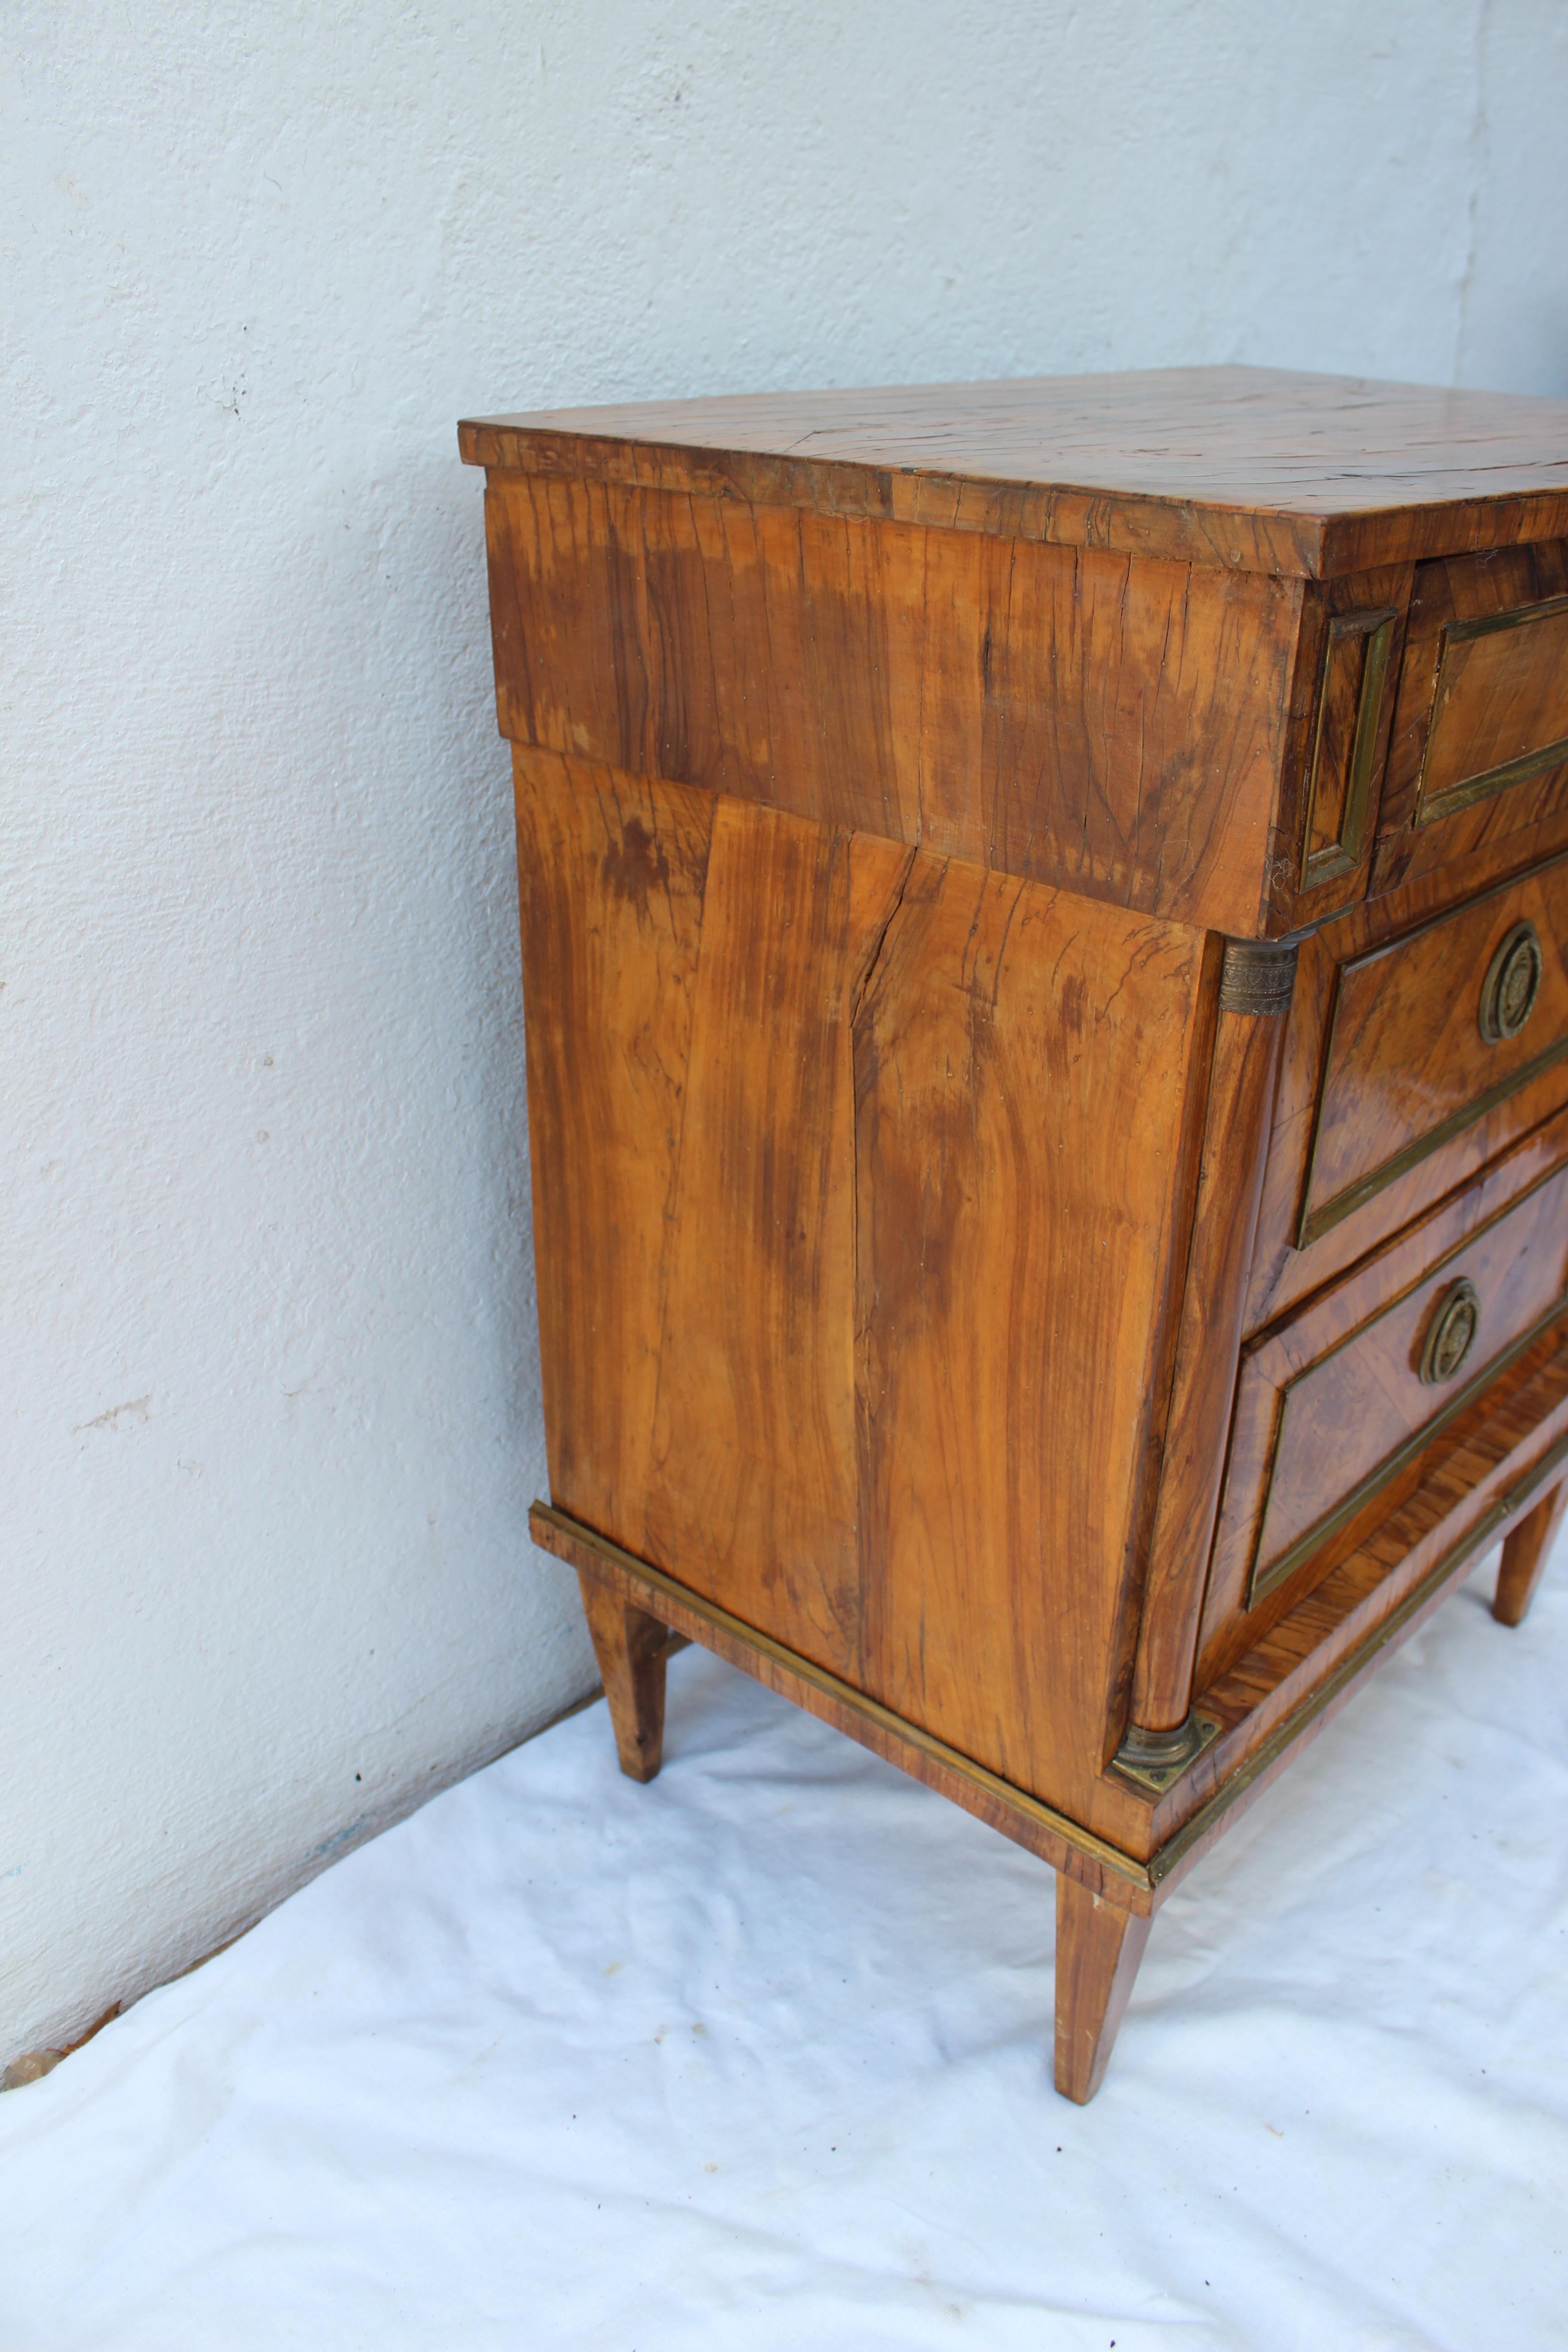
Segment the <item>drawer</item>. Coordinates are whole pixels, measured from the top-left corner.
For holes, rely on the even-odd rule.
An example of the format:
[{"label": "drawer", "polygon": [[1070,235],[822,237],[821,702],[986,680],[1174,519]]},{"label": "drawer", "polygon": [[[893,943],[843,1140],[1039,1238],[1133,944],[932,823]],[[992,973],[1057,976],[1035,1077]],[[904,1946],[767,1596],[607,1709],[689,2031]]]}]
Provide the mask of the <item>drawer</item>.
[{"label": "drawer", "polygon": [[[1425,1449],[1542,1329],[1568,1312],[1568,1112],[1543,1132],[1244,1349],[1205,1616],[1205,1640],[1212,1647],[1302,1571],[1289,1599],[1307,1589],[1418,1479]],[[1546,1143],[1555,1155],[1546,1173],[1529,1181]]]},{"label": "drawer", "polygon": [[1415,568],[1382,799],[1374,890],[1412,879],[1568,810],[1568,543],[1559,541],[1426,563]]},{"label": "drawer", "polygon": [[1303,1249],[1568,1053],[1568,856],[1557,857],[1336,968],[1325,1052],[1295,1241]]},{"label": "drawer", "polygon": [[1568,593],[1494,614],[1450,623],[1442,633],[1425,757],[1418,775],[1414,823],[1420,827],[1503,790],[1568,764]]}]

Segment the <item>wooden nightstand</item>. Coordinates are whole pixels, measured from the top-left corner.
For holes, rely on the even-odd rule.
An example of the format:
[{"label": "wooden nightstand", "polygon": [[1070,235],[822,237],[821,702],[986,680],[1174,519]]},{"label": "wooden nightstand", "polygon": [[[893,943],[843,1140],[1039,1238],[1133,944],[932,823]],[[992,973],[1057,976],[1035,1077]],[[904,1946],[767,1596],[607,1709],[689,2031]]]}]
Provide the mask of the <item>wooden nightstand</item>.
[{"label": "wooden nightstand", "polygon": [[1224,369],[589,410],[462,425],[462,455],[484,467],[498,704],[516,776],[537,1266],[552,1499],[532,1513],[535,1539],[578,1569],[625,1769],[657,1771],[669,1633],[704,1643],[1019,1840],[1058,1871],[1056,2081],[1079,2101],[1097,2087],[1155,1907],[1198,1857],[1482,1549],[1503,1540],[1497,1616],[1519,1622],[1559,1516],[1568,1453],[1568,404]]}]

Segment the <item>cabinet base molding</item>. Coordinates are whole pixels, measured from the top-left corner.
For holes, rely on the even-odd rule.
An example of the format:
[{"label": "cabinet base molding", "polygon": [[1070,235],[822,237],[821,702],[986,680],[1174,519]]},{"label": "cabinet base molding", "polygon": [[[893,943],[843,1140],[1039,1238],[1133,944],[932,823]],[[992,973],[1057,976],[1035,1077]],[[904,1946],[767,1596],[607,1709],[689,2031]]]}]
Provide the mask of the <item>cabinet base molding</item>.
[{"label": "cabinet base molding", "polygon": [[[619,1607],[652,1619],[700,1644],[917,1778],[1108,1900],[1144,1915],[1153,1908],[1156,1883],[1149,1866],[1005,1780],[553,1507],[536,1500],[529,1516],[534,1542],[577,1570],[587,1596],[590,1587],[606,1589]],[[610,1611],[595,1599],[587,1604],[598,1657],[605,1666],[595,1621],[614,1639]],[[606,1675],[606,1695],[618,1705],[626,1673],[617,1659],[614,1682]]]},{"label": "cabinet base molding", "polygon": [[[1501,1622],[1516,1624],[1527,1607],[1568,1496],[1566,1432],[1489,1500],[1389,1612],[1344,1654],[1174,1832],[1140,1861],[551,1505],[536,1500],[529,1515],[533,1542],[576,1570],[624,1772],[641,1782],[653,1779],[661,1765],[666,1662],[674,1650],[694,1641],[872,1750],[1030,1851],[1058,1873],[1056,2087],[1081,2104],[1099,2087],[1155,1910],[1226,1829],[1278,1775],[1294,1749],[1325,1726],[1366,1671],[1416,1628],[1463,1570],[1508,1529],[1495,1610]],[[1200,1737],[1182,1771],[1210,1748],[1223,1728],[1215,1718],[1194,1711]],[[1130,1778],[1119,1757],[1109,1769]]]}]

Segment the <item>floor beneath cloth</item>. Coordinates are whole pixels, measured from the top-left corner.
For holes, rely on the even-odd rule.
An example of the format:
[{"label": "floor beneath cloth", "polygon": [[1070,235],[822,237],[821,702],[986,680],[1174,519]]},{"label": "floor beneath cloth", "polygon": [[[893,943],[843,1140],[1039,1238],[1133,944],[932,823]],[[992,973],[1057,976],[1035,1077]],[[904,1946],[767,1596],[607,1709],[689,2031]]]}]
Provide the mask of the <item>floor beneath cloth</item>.
[{"label": "floor beneath cloth", "polygon": [[144,2000],[46,2079],[0,2098],[0,2343],[6,2352],[917,2352],[967,2344],[1008,2352],[1453,2347],[1531,2352],[1568,2345],[1568,1554],[1562,1554],[1524,1629],[1509,1634],[1484,1613],[1489,1565],[1382,1673],[1162,1911],[1103,2093],[1079,2111],[1050,2090],[1052,1877],[1002,1838],[698,1651],[673,1663],[665,1774],[647,1790],[619,1778],[602,1705],[560,1725],[332,1868],[211,1964]]}]

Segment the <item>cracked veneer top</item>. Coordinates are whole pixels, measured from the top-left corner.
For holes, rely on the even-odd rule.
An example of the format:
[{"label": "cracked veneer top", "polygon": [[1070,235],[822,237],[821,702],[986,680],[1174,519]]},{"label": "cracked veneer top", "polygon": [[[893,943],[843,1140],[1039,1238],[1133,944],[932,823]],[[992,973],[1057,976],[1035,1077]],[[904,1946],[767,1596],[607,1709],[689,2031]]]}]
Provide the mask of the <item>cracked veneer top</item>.
[{"label": "cracked veneer top", "polygon": [[609,405],[466,422],[458,432],[464,458],[489,467],[625,482],[898,521],[973,529],[1281,573],[1321,575],[1568,534],[1568,401],[1243,367],[1214,367],[876,390],[830,390]]}]

